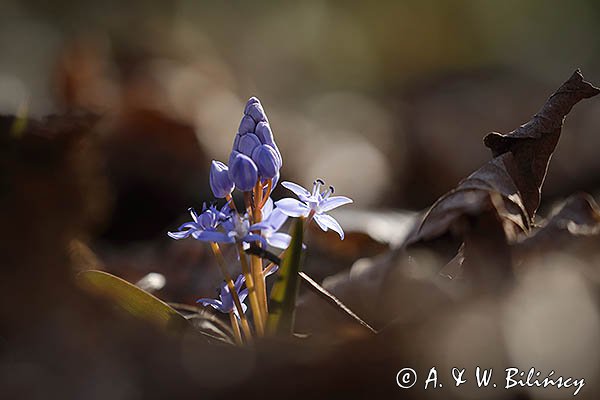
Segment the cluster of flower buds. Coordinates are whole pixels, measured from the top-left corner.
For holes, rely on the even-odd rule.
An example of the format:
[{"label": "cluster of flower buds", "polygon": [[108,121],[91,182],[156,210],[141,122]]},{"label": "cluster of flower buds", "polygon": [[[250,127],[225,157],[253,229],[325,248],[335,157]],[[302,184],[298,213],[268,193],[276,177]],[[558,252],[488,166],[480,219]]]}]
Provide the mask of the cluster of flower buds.
[{"label": "cluster of flower buds", "polygon": [[273,135],[268,119],[260,102],[256,97],[252,97],[247,102],[239,128],[234,140],[233,147],[229,159],[229,167],[220,161],[212,161],[210,176],[210,186],[216,198],[225,198],[236,188],[243,192],[251,191],[259,180],[263,182],[272,180],[272,188],[276,184],[279,178],[279,172],[282,166],[282,156],[274,140]]}]

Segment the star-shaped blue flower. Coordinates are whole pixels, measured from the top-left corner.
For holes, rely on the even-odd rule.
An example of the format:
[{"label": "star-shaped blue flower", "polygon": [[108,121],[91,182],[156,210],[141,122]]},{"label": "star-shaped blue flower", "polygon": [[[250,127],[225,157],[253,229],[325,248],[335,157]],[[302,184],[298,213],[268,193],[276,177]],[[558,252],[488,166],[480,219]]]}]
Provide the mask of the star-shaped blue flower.
[{"label": "star-shaped blue flower", "polygon": [[227,218],[222,222],[222,227],[232,242],[250,243],[258,241],[262,246],[266,247],[267,243],[264,237],[251,231],[255,230],[251,227],[248,214],[240,215],[236,212],[230,209],[227,212]]},{"label": "star-shaped blue flower", "polygon": [[344,235],[343,230],[337,221],[332,217],[326,213],[336,208],[353,202],[350,198],[343,196],[332,196],[335,187],[331,186],[326,190],[320,193],[320,188],[325,184],[322,180],[318,179],[314,182],[312,192],[297,184],[290,182],[282,182],[282,186],[292,191],[298,196],[299,200],[291,198],[287,198],[277,201],[275,204],[279,210],[288,216],[293,217],[304,217],[313,218],[320,228],[324,231],[332,230],[338,233],[343,241]]},{"label": "star-shaped blue flower", "polygon": [[170,237],[177,240],[186,238],[191,235],[194,239],[202,241],[222,243],[231,243],[236,241],[226,233],[217,231],[222,222],[226,220],[228,216],[222,210],[218,210],[214,205],[207,208],[206,204],[203,204],[202,212],[198,215],[193,208],[189,208],[193,221],[182,224],[176,232],[167,232]]},{"label": "star-shaped blue flower", "polygon": [[[223,282],[220,288],[219,299],[202,298],[196,301],[205,306],[210,306],[223,313],[229,313],[233,311],[238,319],[241,318],[234,303],[232,294],[229,288],[225,282]],[[243,313],[247,311],[247,306],[243,303],[248,295],[248,289],[240,290],[245,282],[245,279],[243,275],[239,275],[234,284],[235,289],[241,304]]]}]

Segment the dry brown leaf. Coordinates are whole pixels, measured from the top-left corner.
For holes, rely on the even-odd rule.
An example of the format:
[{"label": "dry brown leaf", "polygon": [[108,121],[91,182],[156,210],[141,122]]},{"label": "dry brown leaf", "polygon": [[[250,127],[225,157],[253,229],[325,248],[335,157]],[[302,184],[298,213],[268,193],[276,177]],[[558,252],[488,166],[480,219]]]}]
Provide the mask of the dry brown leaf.
[{"label": "dry brown leaf", "polygon": [[[578,69],[546,102],[539,112],[527,123],[507,134],[491,133],[485,137],[484,144],[492,150],[494,158],[468,177],[459,183],[457,187],[437,200],[425,215],[420,225],[406,241],[406,245],[410,247],[449,237],[450,249],[445,248],[445,257],[448,261],[456,254],[456,250],[467,237],[475,238],[471,231],[476,227],[481,230],[480,223],[472,218],[486,217],[488,231],[494,231],[496,221],[504,231],[503,247],[507,244],[515,241],[520,234],[529,232],[533,218],[540,202],[540,193],[550,158],[557,144],[564,118],[574,105],[583,99],[597,95],[600,90],[584,80]],[[497,256],[507,258],[496,251]]]}]

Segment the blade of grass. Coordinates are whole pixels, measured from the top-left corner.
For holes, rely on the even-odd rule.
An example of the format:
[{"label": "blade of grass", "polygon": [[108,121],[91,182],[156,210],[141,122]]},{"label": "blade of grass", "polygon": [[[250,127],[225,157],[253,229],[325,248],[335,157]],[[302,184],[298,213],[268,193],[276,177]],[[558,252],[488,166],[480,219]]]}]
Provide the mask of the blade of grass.
[{"label": "blade of grass", "polygon": [[270,312],[267,321],[267,332],[271,335],[284,335],[288,336],[293,333],[293,329],[295,317],[295,309],[296,299],[298,295],[300,280],[299,274],[301,266],[303,235],[303,219],[297,219],[293,225],[291,242],[281,263],[279,271],[277,275],[277,279],[272,288],[269,302]]},{"label": "blade of grass", "polygon": [[190,325],[184,316],[167,304],[154,296],[130,283],[116,276],[102,271],[94,270],[89,270],[78,273],[77,278],[82,288],[87,291],[107,298],[113,301],[119,308],[135,318],[147,321],[155,324],[161,327],[178,333],[190,328]]},{"label": "blade of grass", "polygon": [[[358,323],[373,334],[377,334],[378,332],[366,322],[362,319],[333,294],[324,288],[304,272],[298,270],[298,274],[302,279],[304,283],[306,283],[311,291],[327,302],[350,319],[351,319]],[[253,254],[268,260],[276,265],[280,265],[282,261],[278,256],[257,246],[252,246],[245,252]]]}]

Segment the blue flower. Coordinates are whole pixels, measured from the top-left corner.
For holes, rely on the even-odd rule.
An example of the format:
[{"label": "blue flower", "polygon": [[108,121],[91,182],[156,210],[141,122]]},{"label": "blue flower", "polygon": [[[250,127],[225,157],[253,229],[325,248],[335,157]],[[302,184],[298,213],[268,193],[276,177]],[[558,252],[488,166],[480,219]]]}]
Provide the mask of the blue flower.
[{"label": "blue flower", "polygon": [[230,243],[235,241],[230,236],[225,233],[217,231],[222,222],[229,217],[222,210],[218,210],[215,206],[206,207],[206,204],[203,204],[202,212],[199,216],[193,208],[189,209],[193,221],[182,224],[176,232],[167,232],[170,237],[177,240],[186,238],[191,235],[194,239],[202,241],[222,243]]},{"label": "blue flower", "polygon": [[[205,306],[210,306],[223,313],[229,313],[233,311],[238,319],[241,317],[234,303],[232,293],[225,282],[220,286],[219,300],[215,299],[205,298],[198,299],[196,303],[200,303]],[[248,295],[248,289],[240,290],[245,282],[245,279],[243,275],[239,275],[234,284],[235,289],[241,304],[243,313],[247,311],[247,306],[243,303]]]},{"label": "blue flower", "polygon": [[253,225],[248,229],[253,230],[260,230],[263,237],[270,246],[281,249],[286,249],[289,245],[292,237],[286,233],[276,232],[281,228],[288,218],[282,211],[277,208],[273,209],[273,201],[269,197],[262,210],[263,218],[264,218],[262,222]]},{"label": "blue flower", "polygon": [[240,215],[233,210],[224,208],[222,211],[228,215],[222,222],[221,226],[230,240],[230,242],[234,242],[249,243],[257,241],[263,246],[266,247],[267,243],[264,237],[259,234],[252,233],[253,228],[251,230],[248,214]]},{"label": "blue flower", "polygon": [[235,187],[234,183],[229,176],[229,171],[228,166],[221,162],[213,160],[211,164],[210,172],[210,176],[209,180],[211,189],[213,193],[216,198],[224,198],[232,193]]},{"label": "blue flower", "polygon": [[320,192],[321,186],[325,184],[322,180],[318,179],[314,182],[312,193],[301,186],[291,182],[282,182],[282,186],[292,191],[298,196],[299,200],[291,198],[286,198],[274,203],[280,211],[291,217],[312,217],[323,231],[331,229],[339,234],[342,240],[344,239],[344,233],[338,222],[332,217],[326,213],[336,208],[353,202],[350,198],[343,196],[330,196],[335,192],[332,185],[327,190]]}]

